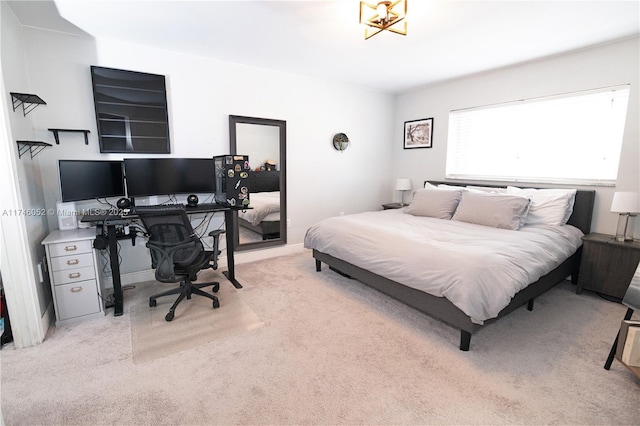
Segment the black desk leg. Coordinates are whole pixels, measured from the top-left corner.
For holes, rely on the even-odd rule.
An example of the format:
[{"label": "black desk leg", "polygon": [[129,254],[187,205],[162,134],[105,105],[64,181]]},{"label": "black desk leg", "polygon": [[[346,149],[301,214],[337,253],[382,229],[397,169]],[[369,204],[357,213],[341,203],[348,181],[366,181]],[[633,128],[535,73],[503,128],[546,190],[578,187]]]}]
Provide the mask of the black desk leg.
[{"label": "black desk leg", "polygon": [[115,225],[107,225],[107,232],[109,249],[110,259],[110,263],[114,292],[114,316],[119,316],[123,315],[123,297],[119,265],[117,240],[116,233],[116,229]]},{"label": "black desk leg", "polygon": [[235,288],[242,288],[242,285],[236,280],[235,275],[234,250],[234,236],[235,230],[233,224],[233,211],[229,209],[225,211],[226,237],[227,268],[227,270],[222,273],[229,279]]}]

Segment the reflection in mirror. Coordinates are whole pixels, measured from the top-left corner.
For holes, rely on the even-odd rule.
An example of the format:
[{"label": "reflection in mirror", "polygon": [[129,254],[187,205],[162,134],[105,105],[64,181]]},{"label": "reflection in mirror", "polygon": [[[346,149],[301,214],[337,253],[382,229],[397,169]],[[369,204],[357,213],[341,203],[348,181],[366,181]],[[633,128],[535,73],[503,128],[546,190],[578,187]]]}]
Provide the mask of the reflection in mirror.
[{"label": "reflection in mirror", "polygon": [[251,169],[250,176],[249,196],[251,209],[241,211],[234,215],[235,238],[235,250],[251,249],[286,244],[286,122],[282,120],[237,116],[229,116],[231,154],[248,155]]}]

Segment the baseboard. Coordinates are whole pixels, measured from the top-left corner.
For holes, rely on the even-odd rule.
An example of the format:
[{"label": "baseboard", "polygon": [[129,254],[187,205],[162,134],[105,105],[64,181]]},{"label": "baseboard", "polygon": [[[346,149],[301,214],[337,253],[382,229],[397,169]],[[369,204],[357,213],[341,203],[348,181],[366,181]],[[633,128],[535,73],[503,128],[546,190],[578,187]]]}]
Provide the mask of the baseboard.
[{"label": "baseboard", "polygon": [[121,283],[123,286],[147,281],[155,281],[155,276],[154,272],[151,268],[147,270],[139,271],[130,273],[122,274],[121,277]]},{"label": "baseboard", "polygon": [[[236,265],[246,263],[287,255],[299,253],[303,252],[305,249],[302,243],[291,244],[265,249],[249,250],[251,251],[234,252],[234,260]],[[226,266],[227,261],[226,256],[220,256],[219,261],[219,265],[222,267]]]},{"label": "baseboard", "polygon": [[48,329],[53,323],[54,325],[55,318],[54,305],[53,300],[51,300],[41,318],[41,322],[42,330],[44,330],[45,338]]}]

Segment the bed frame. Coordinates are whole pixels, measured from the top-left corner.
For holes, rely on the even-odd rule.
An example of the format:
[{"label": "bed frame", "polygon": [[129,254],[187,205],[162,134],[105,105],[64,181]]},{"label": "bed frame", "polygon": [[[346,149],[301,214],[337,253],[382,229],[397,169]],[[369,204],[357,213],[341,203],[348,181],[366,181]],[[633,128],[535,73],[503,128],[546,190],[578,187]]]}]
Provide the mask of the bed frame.
[{"label": "bed frame", "polygon": [[239,225],[261,235],[262,240],[274,239],[275,238],[280,238],[280,221],[261,221],[258,225],[254,225],[242,218],[238,218]]},{"label": "bed frame", "polygon": [[[469,351],[472,333],[484,326],[473,323],[468,316],[444,297],[437,297],[386,278],[314,249],[313,254],[316,264],[316,271],[321,272],[321,263],[326,263],[331,269],[341,274],[357,280],[386,294],[426,314],[442,321],[461,330],[460,350]],[[490,323],[502,317],[525,304],[530,312],[533,308],[534,299],[571,275],[572,284],[577,284],[582,246],[573,255],[555,269],[520,291],[514,295],[509,305],[504,308],[496,318],[485,321],[485,325]],[[578,190],[576,194],[573,212],[567,224],[575,226],[587,235],[590,231],[595,194],[595,190]],[[475,185],[479,183],[443,182],[437,182],[429,181],[434,185],[442,184],[460,186]],[[495,185],[481,185],[499,188]]]}]

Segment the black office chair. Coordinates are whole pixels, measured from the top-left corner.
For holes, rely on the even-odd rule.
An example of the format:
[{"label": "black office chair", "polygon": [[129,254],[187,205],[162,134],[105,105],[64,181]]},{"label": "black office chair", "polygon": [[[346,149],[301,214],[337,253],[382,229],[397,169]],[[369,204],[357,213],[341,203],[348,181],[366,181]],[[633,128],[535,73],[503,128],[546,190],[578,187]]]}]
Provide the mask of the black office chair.
[{"label": "black office chair", "polygon": [[165,321],[173,321],[176,307],[184,298],[191,299],[192,294],[203,296],[212,300],[213,309],[220,307],[218,298],[214,295],[201,291],[203,287],[213,286],[213,294],[219,290],[219,282],[191,283],[197,279],[198,272],[205,269],[217,269],[218,250],[220,235],[225,231],[221,230],[211,231],[208,235],[213,238],[213,251],[205,250],[202,242],[193,229],[185,209],[180,206],[149,206],[136,208],[135,213],[141,220],[149,235],[149,239],[146,245],[150,250],[152,266],[155,270],[155,277],[157,281],[167,283],[180,283],[179,287],[151,296],[149,300],[149,306],[154,308],[157,304],[156,298],[178,293],[178,297],[165,317]]},{"label": "black office chair", "polygon": [[[628,308],[626,314],[625,312],[624,320],[630,320],[635,309],[640,311],[640,262],[632,278],[629,286],[623,298],[622,303]],[[614,359],[617,348],[619,334],[617,334],[604,367],[607,370],[609,370]]]}]

